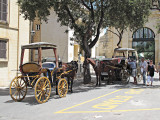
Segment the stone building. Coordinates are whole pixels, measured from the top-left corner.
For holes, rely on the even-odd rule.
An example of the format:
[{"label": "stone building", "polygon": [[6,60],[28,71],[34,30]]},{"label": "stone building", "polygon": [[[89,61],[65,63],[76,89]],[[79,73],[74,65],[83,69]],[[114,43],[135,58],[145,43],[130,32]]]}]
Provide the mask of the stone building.
[{"label": "stone building", "polygon": [[[61,26],[60,23],[57,22],[57,16],[53,10],[51,10],[50,17],[49,15],[47,23],[43,21],[39,21],[37,18],[33,23],[32,31],[34,31],[33,40],[32,42],[47,42],[52,43],[56,45],[57,45],[57,50],[59,58],[64,62],[69,62],[72,60],[78,60],[79,45],[73,41],[70,40],[71,37],[73,37],[73,31],[69,28],[65,26]],[[52,51],[46,52],[44,50],[43,57],[43,58],[48,57],[55,57],[52,55]],[[38,53],[33,52],[32,55],[33,61],[36,61]],[[92,53],[92,57],[95,57],[95,48],[93,48]],[[65,33],[66,30],[70,31],[67,33]]]},{"label": "stone building", "polygon": [[[160,63],[160,35],[156,27],[159,22],[160,24],[160,6],[159,8],[160,1],[156,0],[152,2],[151,14],[150,15],[147,24],[146,22],[143,28],[140,28],[135,31],[130,32],[132,31],[127,30],[124,32],[122,40],[120,46],[124,48],[128,47],[131,48],[135,48],[138,52],[140,58],[140,55],[144,56],[147,59],[152,59],[156,65],[159,61]],[[108,31],[108,34],[103,36],[103,38],[105,37],[107,41],[107,45],[105,51],[106,51],[105,56],[109,58],[111,58],[113,54],[114,48],[117,48],[117,44],[119,39],[118,38],[117,36],[112,33]],[[114,32],[116,32],[117,31],[113,28],[108,28],[110,29]]]},{"label": "stone building", "polygon": [[[24,20],[24,19],[19,13],[19,8],[17,2],[17,0],[0,0],[0,85],[1,87],[4,86],[8,87],[11,81],[16,75],[19,68],[20,54],[20,49],[21,45],[30,43],[29,42],[29,21]],[[28,53],[26,53],[25,56],[25,60],[28,60]]]}]

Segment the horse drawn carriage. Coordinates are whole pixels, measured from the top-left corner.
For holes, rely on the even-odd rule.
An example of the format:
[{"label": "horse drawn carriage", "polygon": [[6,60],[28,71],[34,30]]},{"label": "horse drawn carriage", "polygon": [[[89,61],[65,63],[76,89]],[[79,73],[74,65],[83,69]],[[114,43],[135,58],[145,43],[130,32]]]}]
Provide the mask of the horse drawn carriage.
[{"label": "horse drawn carriage", "polygon": [[134,59],[137,65],[137,76],[136,76],[139,81],[141,78],[140,69],[138,59],[137,51],[135,49],[129,48],[116,48],[114,51],[113,58],[105,59],[103,59],[100,63],[102,64],[101,67],[102,65],[101,78],[103,81],[104,77],[107,77],[109,82],[111,81],[118,80],[123,82],[121,83],[128,83],[130,79],[132,69],[131,71],[131,69],[129,64],[127,63],[132,59]]},{"label": "horse drawn carriage", "polygon": [[101,60],[94,60],[90,58],[87,58],[87,62],[91,64],[92,65],[96,75],[97,81],[96,85],[100,85],[101,84],[101,80],[104,80],[104,78],[107,78],[107,81],[108,83],[113,82],[118,80],[122,82],[123,83],[128,83],[130,79],[132,69],[131,71],[131,69],[129,64],[128,63],[130,59],[134,59],[136,61],[137,67],[137,71],[138,71],[136,76],[139,82],[141,80],[140,67],[139,67],[137,51],[135,49],[129,48],[116,48],[114,51],[113,57],[111,58],[105,58]]},{"label": "horse drawn carriage", "polygon": [[[69,74],[73,71],[73,70],[68,67],[68,63],[67,66],[67,68],[64,68],[63,65],[60,67],[59,66],[58,59],[56,51],[57,49],[56,45],[55,45],[48,43],[43,42],[39,42],[37,43],[32,43],[27,45],[23,45],[21,48],[21,55],[20,64],[19,68],[20,68],[21,75],[17,76],[11,81],[10,86],[10,92],[11,98],[15,101],[22,101],[25,97],[27,93],[27,87],[34,87],[34,91],[35,97],[39,104],[40,103],[44,103],[49,99],[51,92],[51,86],[56,85],[56,94],[57,94],[61,97],[67,96],[66,95],[68,91],[68,81],[64,78]],[[24,55],[24,53],[26,49],[39,51],[38,52],[38,59],[37,63],[33,62],[23,63]],[[46,62],[42,63],[42,50],[47,50],[49,49],[53,50],[55,58],[55,62]]]}]

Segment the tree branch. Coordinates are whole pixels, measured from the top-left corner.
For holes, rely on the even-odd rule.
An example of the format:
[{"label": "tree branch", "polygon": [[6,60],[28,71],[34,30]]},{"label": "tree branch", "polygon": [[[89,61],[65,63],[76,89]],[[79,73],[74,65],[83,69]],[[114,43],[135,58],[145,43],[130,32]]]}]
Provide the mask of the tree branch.
[{"label": "tree branch", "polygon": [[119,37],[119,35],[111,30],[106,30],[114,34]]},{"label": "tree branch", "polygon": [[103,9],[104,11],[103,6],[103,0],[101,0],[101,15],[100,20],[98,24],[96,36],[94,40],[90,43],[89,48],[92,48],[97,42],[99,38],[100,33],[100,29],[102,25],[104,16],[104,12]]},{"label": "tree branch", "polygon": [[88,5],[87,7],[87,4],[85,4],[84,0],[81,0],[82,4],[90,11],[91,11],[91,9]]},{"label": "tree branch", "polygon": [[67,6],[66,4],[65,7],[65,8],[69,16],[72,21],[72,24],[75,24],[75,18],[74,20],[73,16],[70,11],[68,7]]},{"label": "tree branch", "polygon": [[90,1],[91,7],[91,17],[94,23],[94,13],[93,6],[93,2]]}]

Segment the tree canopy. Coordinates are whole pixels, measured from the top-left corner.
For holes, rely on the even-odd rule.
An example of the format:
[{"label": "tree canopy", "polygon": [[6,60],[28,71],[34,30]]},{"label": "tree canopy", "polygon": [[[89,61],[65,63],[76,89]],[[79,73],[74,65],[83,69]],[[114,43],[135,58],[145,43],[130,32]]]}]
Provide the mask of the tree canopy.
[{"label": "tree canopy", "polygon": [[144,24],[148,19],[150,9],[151,1],[149,0],[119,0],[117,1],[117,5],[113,5],[115,4],[115,0],[111,1],[112,7],[109,8],[108,11],[110,14],[105,15],[107,19],[105,24],[103,25],[107,25],[106,24],[110,27],[114,27],[116,30],[116,32],[113,31],[109,29],[109,31],[113,33],[119,37],[119,41],[117,45],[118,46],[120,44],[124,30],[128,29],[129,27],[129,30],[133,31],[139,28],[143,27]]}]

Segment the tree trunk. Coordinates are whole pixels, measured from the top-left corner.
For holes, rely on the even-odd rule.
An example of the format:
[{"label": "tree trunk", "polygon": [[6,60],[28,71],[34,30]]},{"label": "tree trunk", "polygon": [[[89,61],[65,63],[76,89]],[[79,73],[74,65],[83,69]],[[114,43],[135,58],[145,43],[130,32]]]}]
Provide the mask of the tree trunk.
[{"label": "tree trunk", "polygon": [[86,84],[91,83],[91,79],[90,70],[89,63],[85,60],[88,58],[90,58],[91,54],[89,54],[85,53],[85,57],[84,66],[84,74],[83,72],[84,76],[83,80],[84,84]]},{"label": "tree trunk", "polygon": [[117,45],[119,49],[120,48],[122,47],[120,45],[122,38],[121,34],[119,37],[119,41]]},{"label": "tree trunk", "polygon": [[84,84],[87,84],[91,82],[90,68],[88,63],[87,63],[85,59],[84,65],[85,63],[84,72],[84,79],[83,80]]}]

